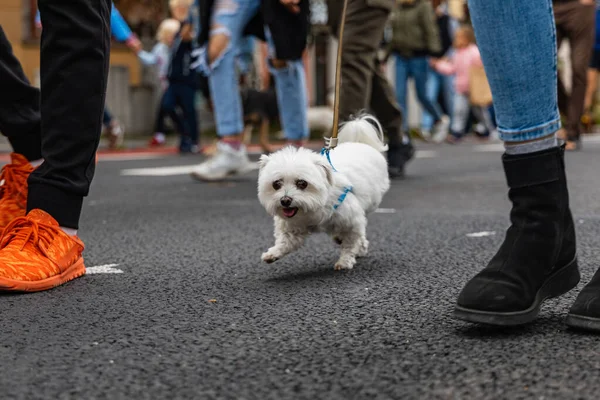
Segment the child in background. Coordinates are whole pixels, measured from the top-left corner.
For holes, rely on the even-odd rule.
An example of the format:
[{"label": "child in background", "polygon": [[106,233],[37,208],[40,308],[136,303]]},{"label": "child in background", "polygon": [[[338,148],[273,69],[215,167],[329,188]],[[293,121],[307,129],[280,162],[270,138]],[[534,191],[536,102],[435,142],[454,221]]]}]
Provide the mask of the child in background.
[{"label": "child in background", "polygon": [[469,97],[471,68],[476,67],[483,67],[479,51],[475,43],[475,37],[472,28],[464,26],[457,30],[453,46],[456,51],[450,60],[444,59],[432,60],[431,65],[435,70],[444,75],[455,75],[455,92],[453,104],[453,115],[451,127],[451,137],[449,137],[449,142],[454,142],[459,139],[465,134],[465,130],[471,110],[477,119],[485,125],[490,135],[495,129],[488,107],[480,106],[471,106]]},{"label": "child in background", "polygon": [[192,62],[192,52],[197,45],[196,37],[198,33],[196,25],[198,18],[194,16],[195,11],[191,9],[194,4],[194,0],[170,0],[169,5],[172,16],[181,23],[181,27],[174,39],[170,55],[170,64],[167,72],[168,86],[163,97],[162,106],[173,116],[177,107],[181,110],[183,117],[183,123],[181,129],[180,153],[195,153],[199,152],[198,141],[198,122],[195,101],[195,97],[198,86],[198,79],[196,71],[191,68]]},{"label": "child in background", "polygon": [[138,53],[138,56],[144,65],[153,65],[158,67],[158,75],[160,83],[161,93],[161,99],[159,105],[155,127],[155,133],[150,143],[151,147],[165,144],[164,125],[164,119],[168,114],[178,129],[182,129],[183,122],[172,106],[170,110],[163,106],[168,85],[168,73],[170,62],[170,56],[171,50],[175,37],[179,31],[181,26],[180,20],[172,19],[165,19],[159,26],[156,37],[158,42],[154,47],[150,53],[143,50]]}]

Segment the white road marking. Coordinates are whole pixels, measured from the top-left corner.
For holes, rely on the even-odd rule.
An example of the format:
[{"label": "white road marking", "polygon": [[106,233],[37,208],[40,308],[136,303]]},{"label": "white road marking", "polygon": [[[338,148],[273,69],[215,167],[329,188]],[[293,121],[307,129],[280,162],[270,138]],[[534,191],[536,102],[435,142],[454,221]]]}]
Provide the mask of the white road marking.
[{"label": "white road marking", "polygon": [[478,232],[470,233],[466,235],[468,237],[475,238],[484,237],[493,236],[497,233],[494,231],[481,231],[483,232]]},{"label": "white road marking", "polygon": [[91,267],[86,268],[86,274],[116,274],[125,273],[121,270],[116,268],[119,264],[104,264],[106,265],[102,265]]},{"label": "white road marking", "polygon": [[396,209],[392,208],[379,208],[375,210],[375,213],[387,214],[391,214],[396,212]]},{"label": "white road marking", "polygon": [[[182,166],[156,167],[124,169],[120,172],[122,176],[138,176],[159,177],[183,175],[189,175],[196,166],[197,165],[184,165]],[[416,158],[424,159],[427,158],[433,158],[437,157],[438,153],[437,151],[426,150],[416,151]],[[257,169],[259,167],[254,162],[253,169]]]},{"label": "white road marking", "polygon": [[[150,176],[159,177],[170,176],[185,175],[189,175],[192,171],[197,165],[186,165],[184,166],[158,167],[144,168],[125,169],[121,171],[121,176]],[[258,168],[257,164],[253,162],[252,168],[250,168],[248,172]]]},{"label": "white road marking", "polygon": [[417,150],[416,153],[415,157],[418,159],[434,158],[437,157],[438,153],[437,151],[429,150]]},{"label": "white road marking", "polygon": [[127,169],[121,171],[121,175],[126,176],[166,176],[185,175],[189,175],[192,171],[196,165],[186,165],[184,166],[160,167],[145,168],[141,168]]},{"label": "white road marking", "polygon": [[120,154],[104,154],[99,156],[98,160],[99,162],[110,161],[123,161],[146,160],[164,158],[170,154]]},{"label": "white road marking", "polygon": [[594,133],[589,133],[591,134],[586,134],[582,135],[582,141],[585,143],[600,143],[600,134]]}]

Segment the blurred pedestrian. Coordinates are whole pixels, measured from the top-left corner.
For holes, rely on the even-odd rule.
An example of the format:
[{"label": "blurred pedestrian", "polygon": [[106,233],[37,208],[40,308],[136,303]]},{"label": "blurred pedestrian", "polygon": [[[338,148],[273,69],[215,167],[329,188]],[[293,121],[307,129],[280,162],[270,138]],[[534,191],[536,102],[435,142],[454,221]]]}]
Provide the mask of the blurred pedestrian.
[{"label": "blurred pedestrian", "polygon": [[[433,0],[432,5],[435,11],[438,28],[440,36],[441,48],[440,52],[436,54],[432,54],[432,58],[444,58],[451,59],[453,52],[453,43],[456,32],[461,25],[449,12],[449,8],[447,0]],[[427,78],[426,92],[428,99],[432,102],[439,102],[443,113],[450,115],[450,125],[452,125],[452,121],[454,90],[454,75],[442,75],[430,67]],[[434,123],[432,115],[423,109],[421,127],[422,131],[431,132]]]},{"label": "blurred pedestrian", "polygon": [[165,94],[168,88],[168,73],[170,65],[170,55],[175,38],[181,27],[181,22],[174,18],[170,18],[161,22],[158,28],[156,36],[157,42],[150,53],[143,50],[138,53],[138,56],[144,65],[152,65],[158,67],[158,73],[160,96],[159,106],[157,112],[153,138],[149,141],[151,146],[159,146],[164,144],[166,139],[165,134],[165,126],[164,121],[167,115],[169,116],[180,132],[184,132],[184,130],[182,118],[174,107],[169,108],[165,107]]},{"label": "blurred pedestrian", "polygon": [[289,143],[300,146],[305,143],[309,135],[306,113],[307,108],[305,74],[302,59],[307,40],[309,16],[309,0],[209,0],[201,2],[202,30],[199,41],[203,48],[199,51],[198,68],[209,77],[210,89],[219,140],[216,154],[193,170],[192,176],[197,179],[210,181],[219,180],[254,169],[249,161],[243,139],[244,122],[239,86],[235,69],[238,47],[242,37],[249,34],[269,43],[269,68],[274,77],[279,111],[284,132]]},{"label": "blurred pedestrian", "polygon": [[[181,25],[179,32],[175,35],[171,48],[169,65],[167,71],[168,86],[163,96],[161,104],[162,110],[172,116],[180,134],[179,152],[182,154],[199,152],[199,127],[196,106],[196,94],[199,84],[197,73],[193,67],[193,51],[198,47],[197,38],[198,32],[194,30],[199,28],[196,22],[198,18],[194,11],[195,4],[193,0],[170,0],[169,5],[173,18],[179,21]],[[177,118],[177,110],[181,111],[181,118]],[[163,127],[159,124],[156,129],[163,131]]]},{"label": "blurred pedestrian", "polygon": [[596,22],[594,47],[593,47],[590,65],[588,69],[588,79],[586,95],[584,105],[585,114],[582,121],[589,131],[593,125],[592,111],[591,109],[593,105],[595,96],[598,90],[598,74],[600,70],[600,0],[596,0]]},{"label": "blurred pedestrian", "polygon": [[554,0],[553,5],[556,24],[557,44],[559,49],[565,37],[569,41],[572,76],[570,95],[559,76],[558,87],[559,104],[562,113],[566,115],[566,150],[576,150],[580,147],[581,119],[584,112],[584,106],[587,83],[587,73],[595,36],[595,0]]},{"label": "blurred pedestrian", "polygon": [[465,26],[457,30],[453,46],[455,50],[450,59],[431,60],[431,63],[434,69],[441,74],[448,75],[453,75],[455,84],[454,91],[453,110],[450,140],[453,142],[461,138],[465,135],[465,131],[471,111],[479,121],[484,124],[487,131],[491,133],[495,128],[488,109],[489,104],[481,105],[473,104],[471,100],[472,91],[480,88],[472,88],[472,75],[477,68],[482,66],[482,62],[479,50],[475,44],[475,37],[472,28]]},{"label": "blurred pedestrian", "polygon": [[441,51],[440,35],[434,12],[429,0],[397,0],[397,4],[392,13],[391,20],[393,35],[391,43],[391,49],[394,55],[396,64],[396,98],[405,115],[404,124],[404,130],[408,132],[408,112],[407,103],[408,79],[413,77],[418,101],[421,105],[433,118],[433,128],[432,133],[423,129],[421,133],[425,139],[432,139],[436,142],[442,142],[447,137],[450,120],[442,111],[436,99],[432,99],[427,96],[427,82],[429,71],[428,57],[432,55],[438,55]]},{"label": "blurred pedestrian", "polygon": [[[394,95],[394,91],[382,71],[377,53],[384,38],[384,31],[391,11],[394,6],[394,0],[385,0],[374,2],[367,0],[348,0],[343,41],[341,68],[341,79],[339,111],[340,121],[346,120],[364,110],[368,110],[378,118],[388,138],[388,163],[390,178],[404,178],[406,164],[414,157],[415,150],[408,135],[402,129],[402,113]],[[329,19],[328,23],[334,35],[338,35],[343,2],[335,0],[327,0]]]}]

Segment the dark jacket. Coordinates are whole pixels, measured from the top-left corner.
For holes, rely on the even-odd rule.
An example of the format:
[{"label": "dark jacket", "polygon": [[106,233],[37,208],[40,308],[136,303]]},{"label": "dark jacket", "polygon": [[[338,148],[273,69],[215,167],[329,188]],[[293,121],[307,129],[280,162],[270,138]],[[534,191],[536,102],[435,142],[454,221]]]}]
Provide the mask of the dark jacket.
[{"label": "dark jacket", "polygon": [[[301,58],[306,46],[309,28],[310,8],[309,0],[301,0],[299,5],[301,10],[299,14],[290,13],[278,0],[262,0],[260,11],[250,21],[244,29],[244,36],[251,35],[265,42],[265,25],[269,28],[273,39],[276,59],[285,60],[297,60]],[[215,0],[201,0],[200,5],[201,32],[198,40],[201,47],[206,43],[209,37],[211,14]]]},{"label": "dark jacket", "polygon": [[433,8],[428,0],[399,0],[391,15],[390,20],[393,32],[393,36],[391,44],[391,50],[406,58],[427,56],[437,54],[441,51],[440,35]]},{"label": "dark jacket", "polygon": [[192,70],[190,67],[192,63],[192,51],[194,47],[193,42],[187,42],[181,41],[181,36],[178,34],[175,39],[171,55],[171,59],[167,77],[170,83],[181,83],[196,87],[198,86],[198,77],[196,71]]}]

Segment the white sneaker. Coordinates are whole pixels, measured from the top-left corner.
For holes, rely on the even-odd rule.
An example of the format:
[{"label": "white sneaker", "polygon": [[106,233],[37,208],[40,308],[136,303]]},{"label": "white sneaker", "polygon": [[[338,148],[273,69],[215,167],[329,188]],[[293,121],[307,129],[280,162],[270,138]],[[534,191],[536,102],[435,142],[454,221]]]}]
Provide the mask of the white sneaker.
[{"label": "white sneaker", "polygon": [[256,164],[249,161],[245,146],[242,145],[238,151],[228,144],[221,141],[217,143],[217,150],[214,156],[196,167],[192,170],[191,175],[193,178],[204,181],[213,181],[222,180],[229,176],[237,174],[242,174],[250,171],[256,169]]},{"label": "white sneaker", "polygon": [[430,142],[432,139],[432,135],[430,131],[428,130],[423,130],[423,128],[420,132],[420,135],[422,139],[426,142]]},{"label": "white sneaker", "polygon": [[432,138],[433,142],[438,143],[442,143],[448,137],[450,124],[450,119],[448,116],[444,115],[433,128],[433,133]]}]

